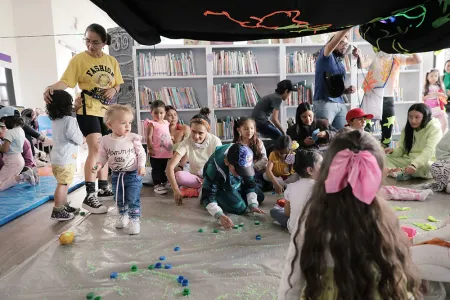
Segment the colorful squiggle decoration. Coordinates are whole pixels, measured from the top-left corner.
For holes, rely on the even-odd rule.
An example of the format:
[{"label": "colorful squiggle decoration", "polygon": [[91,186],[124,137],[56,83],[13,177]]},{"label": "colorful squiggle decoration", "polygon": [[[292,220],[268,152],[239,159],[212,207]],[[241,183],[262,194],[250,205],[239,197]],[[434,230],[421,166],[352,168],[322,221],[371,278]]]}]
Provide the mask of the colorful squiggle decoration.
[{"label": "colorful squiggle decoration", "polygon": [[[276,11],[266,15],[262,17],[250,16],[251,21],[240,21],[231,17],[229,13],[225,11],[219,12],[213,12],[208,10],[204,12],[204,16],[213,15],[219,16],[221,15],[226,17],[230,20],[238,24],[242,27],[247,28],[259,28],[273,30],[286,30],[292,32],[313,32],[314,34],[318,31],[326,30],[332,26],[332,24],[312,25],[305,21],[297,20],[297,19],[301,14],[299,10]],[[293,24],[281,27],[277,26],[267,26],[263,24],[265,20],[269,18],[279,14],[283,14],[290,18]],[[255,21],[254,25],[251,23]]]}]

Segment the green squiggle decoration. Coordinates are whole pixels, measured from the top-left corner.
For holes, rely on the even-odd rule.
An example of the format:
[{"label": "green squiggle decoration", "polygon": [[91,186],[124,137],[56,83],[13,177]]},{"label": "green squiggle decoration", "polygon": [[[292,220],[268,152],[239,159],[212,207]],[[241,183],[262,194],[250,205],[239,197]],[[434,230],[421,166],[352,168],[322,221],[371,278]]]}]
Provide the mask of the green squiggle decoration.
[{"label": "green squiggle decoration", "polygon": [[432,23],[433,28],[437,28],[442,26],[448,22],[450,21],[450,17],[449,19],[450,13],[437,19]]}]

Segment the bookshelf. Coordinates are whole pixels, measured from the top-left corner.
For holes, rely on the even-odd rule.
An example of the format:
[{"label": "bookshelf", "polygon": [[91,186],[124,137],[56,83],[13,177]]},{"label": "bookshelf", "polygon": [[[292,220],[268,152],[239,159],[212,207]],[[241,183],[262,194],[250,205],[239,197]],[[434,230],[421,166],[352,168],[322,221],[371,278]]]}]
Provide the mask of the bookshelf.
[{"label": "bookshelf", "polygon": [[[314,90],[314,72],[312,63],[306,68],[289,68],[289,56],[294,53],[305,61],[312,59],[313,55],[323,47],[325,43],[306,43],[277,44],[195,45],[181,45],[133,46],[134,73],[137,118],[139,134],[143,135],[141,121],[151,117],[147,104],[141,101],[141,90],[145,87],[156,91],[166,87],[184,88],[189,87],[194,90],[199,107],[209,107],[211,111],[212,133],[216,134],[216,122],[225,120],[230,117],[239,117],[251,114],[252,107],[215,107],[216,102],[215,87],[227,85],[231,87],[250,83],[261,97],[274,92],[277,83],[282,80],[289,79],[295,84],[304,83]],[[406,121],[406,112],[410,105],[419,101],[422,90],[422,65],[416,65],[401,71],[400,82],[403,98],[395,102],[395,106],[398,124],[400,131]],[[165,56],[173,55],[184,58],[183,54],[188,54],[193,58],[189,60],[193,72],[180,73],[175,71],[168,75],[163,72],[159,75],[149,76],[149,74],[140,72],[140,55]],[[346,84],[361,88],[366,71],[357,70],[355,59],[348,59],[347,65]],[[257,66],[245,66],[245,74],[237,74],[238,68],[244,69],[245,62],[238,66],[229,61],[229,57],[240,57],[255,57]],[[288,117],[295,117],[295,112],[297,105],[287,105],[283,102],[280,112],[280,122],[286,129]],[[177,110],[180,118],[184,123],[188,123],[191,117],[199,112],[200,108],[183,108]],[[371,45],[364,41],[359,41],[351,44],[360,48],[364,55],[374,55]],[[356,93],[350,96],[348,108],[357,108],[362,97]],[[226,54],[228,58],[221,61],[217,61],[219,53]],[[224,142],[229,141],[230,137],[223,137]],[[222,69],[216,67],[222,63]]]}]

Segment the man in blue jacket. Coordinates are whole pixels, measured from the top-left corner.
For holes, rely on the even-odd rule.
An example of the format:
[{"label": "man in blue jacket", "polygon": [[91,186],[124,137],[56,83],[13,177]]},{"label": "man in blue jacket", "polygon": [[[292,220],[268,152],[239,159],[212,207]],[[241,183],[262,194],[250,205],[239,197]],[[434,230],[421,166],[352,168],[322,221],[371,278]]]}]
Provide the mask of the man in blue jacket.
[{"label": "man in blue jacket", "polygon": [[230,144],[217,147],[214,153],[209,159],[205,165],[203,171],[204,182],[202,188],[201,204],[207,209],[210,214],[219,220],[222,226],[226,229],[232,228],[234,224],[230,218],[224,213],[243,214],[248,211],[265,214],[262,210],[257,207],[264,201],[264,194],[255,183],[253,163],[253,152],[248,146],[240,144]]}]

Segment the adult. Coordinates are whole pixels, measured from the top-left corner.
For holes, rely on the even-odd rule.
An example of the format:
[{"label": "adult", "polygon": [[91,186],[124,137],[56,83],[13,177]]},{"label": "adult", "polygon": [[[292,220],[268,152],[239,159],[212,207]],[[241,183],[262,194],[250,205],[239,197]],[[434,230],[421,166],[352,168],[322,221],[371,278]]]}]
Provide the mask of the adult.
[{"label": "adult", "polygon": [[251,116],[255,120],[256,124],[257,131],[261,134],[273,140],[275,140],[279,137],[285,134],[279,120],[280,110],[280,106],[282,102],[288,98],[293,89],[292,81],[288,80],[283,80],[277,84],[277,87],[274,93],[265,96],[257,103],[252,112]]},{"label": "adult", "polygon": [[[381,136],[381,142],[384,148],[390,147],[393,128],[395,121],[395,114],[394,99],[395,93],[398,89],[400,69],[404,66],[408,66],[421,63],[422,61],[421,57],[417,54],[410,56],[399,54],[388,54],[378,50],[373,61],[367,60],[361,62],[361,68],[368,67],[367,74],[363,82],[363,89],[365,93],[362,103],[362,107],[366,113],[372,114],[379,118],[379,112],[375,111],[373,103],[382,96],[382,113],[380,123],[382,133]],[[372,93],[374,98],[368,98],[369,93]],[[357,57],[361,57],[359,50],[356,54]]]},{"label": "adult", "polygon": [[204,167],[204,174],[205,180],[202,187],[202,193],[200,202],[212,216],[219,220],[222,226],[226,229],[231,229],[234,225],[232,221],[225,213],[231,213],[241,215],[248,211],[255,213],[265,214],[258,206],[264,201],[264,194],[256,184],[254,177],[255,173],[253,165],[253,152],[248,146],[239,143],[224,145],[217,148]]},{"label": "adult", "polygon": [[442,81],[444,85],[446,93],[448,96],[448,102],[445,107],[446,109],[447,114],[450,120],[450,60],[447,60],[444,66],[444,74],[442,77]]},{"label": "adult", "polygon": [[[200,189],[203,181],[203,168],[209,158],[214,152],[217,146],[221,146],[222,144],[219,138],[210,133],[210,126],[209,124],[203,115],[198,114],[193,117],[190,122],[190,138],[184,139],[177,148],[172,158],[168,163],[166,169],[166,173],[174,193],[174,198],[177,205],[181,205],[182,203],[183,194],[180,189],[180,186],[196,189]],[[185,165],[183,164],[182,159],[186,155],[190,167],[189,171],[183,171]]]},{"label": "adult", "polygon": [[317,119],[327,119],[330,125],[339,130],[345,126],[346,122],[345,117],[346,117],[347,109],[343,95],[344,94],[350,94],[354,93],[356,89],[352,86],[343,89],[343,93],[342,95],[337,96],[330,92],[330,82],[326,81],[325,74],[330,74],[338,77],[342,77],[342,80],[345,80],[346,69],[343,61],[349,45],[347,35],[350,30],[350,28],[335,34],[325,46],[320,51],[316,61],[315,78],[314,103],[314,111]]},{"label": "adult", "polygon": [[51,99],[54,90],[66,90],[68,87],[73,88],[78,84],[82,92],[82,107],[77,109],[77,120],[82,133],[85,136],[88,147],[88,156],[86,160],[84,172],[87,194],[83,202],[83,207],[93,213],[106,213],[107,208],[99,202],[98,197],[102,199],[112,198],[113,194],[111,190],[108,186],[107,178],[108,174],[108,167],[106,164],[98,173],[98,194],[96,193],[95,186],[96,174],[91,171],[97,162],[101,137],[107,134],[108,130],[103,121],[103,117],[111,100],[119,91],[123,81],[118,62],[115,58],[103,52],[102,49],[111,43],[111,37],[102,26],[95,24],[91,24],[86,29],[84,39],[87,49],[73,57],[62,77],[58,82],[46,88],[44,95],[44,100],[48,103]]},{"label": "adult", "polygon": [[[177,111],[173,106],[167,105],[165,109],[166,111],[165,119],[169,122],[169,128],[172,141],[173,144],[172,149],[174,153],[182,141],[188,138],[190,134],[190,127],[187,125],[179,123],[179,119]],[[181,165],[186,165],[187,161],[187,157],[186,155],[182,157],[179,166],[176,167],[175,172],[184,170],[180,168],[180,164]]]}]

